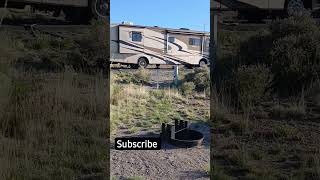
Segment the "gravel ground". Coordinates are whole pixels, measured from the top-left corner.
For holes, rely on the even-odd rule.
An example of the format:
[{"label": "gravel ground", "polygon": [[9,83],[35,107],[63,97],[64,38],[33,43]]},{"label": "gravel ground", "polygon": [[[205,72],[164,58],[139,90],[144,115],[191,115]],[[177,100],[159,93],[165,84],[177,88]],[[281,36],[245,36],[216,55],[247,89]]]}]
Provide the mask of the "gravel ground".
[{"label": "gravel ground", "polygon": [[[173,180],[194,180],[192,179],[202,180],[209,179],[207,172],[209,165],[209,157],[210,153],[209,149],[210,135],[209,127],[206,124],[192,123],[191,128],[202,132],[205,136],[203,145],[199,147],[189,148],[178,148],[163,142],[161,150],[145,151],[147,150],[135,151],[119,151],[111,148],[111,175],[117,179],[127,179],[131,177],[135,177],[140,176],[147,180],[156,180],[160,179]],[[149,132],[140,132],[141,133],[132,136],[148,136]],[[121,133],[116,135],[120,138]]]}]

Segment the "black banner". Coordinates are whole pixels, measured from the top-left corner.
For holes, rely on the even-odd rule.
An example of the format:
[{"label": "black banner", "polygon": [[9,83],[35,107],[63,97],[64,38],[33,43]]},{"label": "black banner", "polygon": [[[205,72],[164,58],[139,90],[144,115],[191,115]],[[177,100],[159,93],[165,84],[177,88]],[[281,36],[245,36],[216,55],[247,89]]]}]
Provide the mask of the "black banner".
[{"label": "black banner", "polygon": [[115,138],[115,149],[118,150],[160,150],[161,148],[161,138],[151,137],[136,137],[132,138]]}]

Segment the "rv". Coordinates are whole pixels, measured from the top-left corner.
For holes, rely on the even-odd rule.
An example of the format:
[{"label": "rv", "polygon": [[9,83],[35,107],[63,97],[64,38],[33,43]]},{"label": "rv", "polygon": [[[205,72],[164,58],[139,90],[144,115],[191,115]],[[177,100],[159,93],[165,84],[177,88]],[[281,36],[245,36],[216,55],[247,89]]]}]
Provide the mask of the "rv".
[{"label": "rv", "polygon": [[285,15],[291,15],[296,12],[303,9],[312,10],[310,11],[314,12],[320,9],[320,0],[211,0],[211,11],[220,11],[231,10],[238,11],[240,16],[245,17],[249,19],[258,19],[263,18],[267,16],[275,16],[277,17]]},{"label": "rv", "polygon": [[58,17],[62,11],[65,15],[65,19],[72,22],[77,23],[88,23],[92,19],[96,19],[100,17],[104,17],[108,16],[109,8],[109,3],[105,0],[0,0],[0,4],[1,8],[4,7],[9,8],[24,9],[26,5],[30,5],[34,10],[45,11],[54,11],[53,16]]},{"label": "rv", "polygon": [[111,63],[116,63],[129,65],[132,68],[146,67],[149,65],[155,65],[158,67],[161,65],[185,65],[190,67],[193,66],[204,66],[209,64],[209,44],[210,40],[209,38],[210,34],[207,32],[194,31],[184,28],[179,29],[161,28],[156,26],[152,27],[135,25],[131,23],[123,23],[121,24],[111,24],[110,29],[110,59]]}]

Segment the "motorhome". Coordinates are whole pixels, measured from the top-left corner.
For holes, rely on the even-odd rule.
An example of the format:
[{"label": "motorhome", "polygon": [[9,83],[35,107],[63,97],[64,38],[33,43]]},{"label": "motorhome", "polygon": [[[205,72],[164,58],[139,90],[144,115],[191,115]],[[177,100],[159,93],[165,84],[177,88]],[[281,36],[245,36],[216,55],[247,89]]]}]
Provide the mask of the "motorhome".
[{"label": "motorhome", "polygon": [[109,2],[106,0],[0,0],[0,8],[9,8],[24,9],[26,5],[30,5],[34,10],[45,11],[54,11],[53,16],[58,17],[62,11],[65,15],[66,20],[71,21],[77,23],[88,23],[92,19],[96,19],[99,17],[104,17],[108,16],[109,8]]},{"label": "motorhome", "polygon": [[124,23],[120,24],[111,24],[110,29],[110,59],[111,63],[117,63],[129,65],[133,68],[146,67],[149,65],[155,65],[158,67],[165,64],[174,65],[178,65],[182,64],[188,66],[204,66],[209,64],[209,50],[210,34],[207,32],[195,31],[184,28],[179,29],[163,28],[156,26],[148,26],[134,25],[131,23]]},{"label": "motorhome", "polygon": [[320,0],[211,0],[211,11],[218,11],[233,10],[238,11],[240,16],[246,17],[249,19],[255,19],[262,18],[268,16],[275,16],[279,17],[281,15],[289,15],[303,9],[311,10],[313,12],[320,10]]}]

